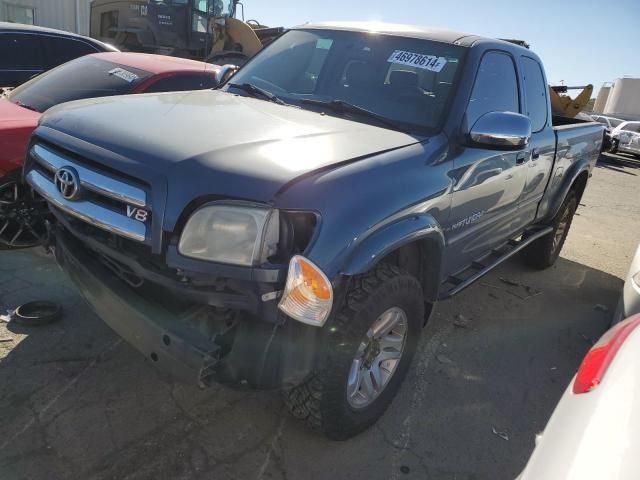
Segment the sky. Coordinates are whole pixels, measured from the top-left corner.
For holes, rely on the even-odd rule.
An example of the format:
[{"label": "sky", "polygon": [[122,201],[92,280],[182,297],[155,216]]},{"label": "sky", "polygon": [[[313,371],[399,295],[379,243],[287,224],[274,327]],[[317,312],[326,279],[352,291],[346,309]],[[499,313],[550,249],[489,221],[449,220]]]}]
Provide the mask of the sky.
[{"label": "sky", "polygon": [[513,38],[527,41],[544,62],[549,83],[553,85],[579,85],[594,84],[594,97],[602,84],[624,76],[640,77],[640,0],[437,0],[318,0],[311,2],[288,0],[243,0],[245,19],[255,19],[266,25],[291,27],[307,22],[339,20],[378,21],[444,28],[496,38]]}]

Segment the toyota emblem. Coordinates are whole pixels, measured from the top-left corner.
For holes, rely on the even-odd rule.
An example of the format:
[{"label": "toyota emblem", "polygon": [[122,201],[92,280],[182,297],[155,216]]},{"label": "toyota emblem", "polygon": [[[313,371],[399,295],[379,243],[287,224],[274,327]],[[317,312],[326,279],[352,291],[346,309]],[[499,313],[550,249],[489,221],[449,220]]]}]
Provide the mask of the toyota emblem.
[{"label": "toyota emblem", "polygon": [[77,198],[80,191],[80,182],[78,174],[75,169],[68,167],[62,167],[56,171],[54,181],[56,187],[65,199],[69,200],[73,200]]}]

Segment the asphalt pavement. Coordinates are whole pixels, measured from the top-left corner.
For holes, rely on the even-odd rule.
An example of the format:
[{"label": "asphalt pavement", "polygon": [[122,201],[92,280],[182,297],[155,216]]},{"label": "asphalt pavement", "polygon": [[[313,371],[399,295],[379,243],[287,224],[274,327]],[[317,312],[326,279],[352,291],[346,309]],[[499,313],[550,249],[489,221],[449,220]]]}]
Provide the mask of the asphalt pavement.
[{"label": "asphalt pavement", "polygon": [[122,341],[98,319],[51,260],[39,251],[0,252],[0,308],[6,309],[39,297],[60,302],[66,311],[62,321],[42,328],[0,324],[0,479],[358,479],[514,479],[523,468],[543,427],[587,350],[607,328],[630,260],[640,237],[640,161],[619,155],[603,155],[586,190],[560,260],[551,269],[541,272],[526,268],[515,257],[455,298],[439,304],[422,337],[417,356],[400,393],[380,422],[368,431],[347,442],[332,442],[312,433],[288,415],[277,392],[245,392],[216,387],[205,390],[176,383],[157,372],[144,357]]}]

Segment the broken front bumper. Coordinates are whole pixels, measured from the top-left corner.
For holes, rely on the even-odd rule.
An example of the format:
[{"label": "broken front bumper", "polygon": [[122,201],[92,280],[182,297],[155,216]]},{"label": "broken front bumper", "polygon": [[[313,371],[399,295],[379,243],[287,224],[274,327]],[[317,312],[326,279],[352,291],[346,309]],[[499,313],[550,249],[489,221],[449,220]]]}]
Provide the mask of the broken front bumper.
[{"label": "broken front bumper", "polygon": [[264,389],[290,386],[301,382],[312,368],[321,330],[288,320],[281,324],[266,323],[246,315],[230,330],[207,336],[153,300],[154,296],[176,295],[163,288],[151,289],[151,295],[141,293],[122,280],[95,258],[96,254],[62,229],[55,233],[55,247],[56,259],[98,314],[114,331],[148,358],[157,367],[185,381],[205,386],[213,382]]}]

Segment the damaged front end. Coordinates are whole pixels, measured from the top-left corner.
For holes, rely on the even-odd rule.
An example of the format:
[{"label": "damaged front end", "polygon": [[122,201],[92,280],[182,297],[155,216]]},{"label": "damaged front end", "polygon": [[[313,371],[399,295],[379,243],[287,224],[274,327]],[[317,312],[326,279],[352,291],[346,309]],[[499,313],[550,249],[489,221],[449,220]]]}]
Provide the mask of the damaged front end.
[{"label": "damaged front end", "polygon": [[[71,223],[58,215],[51,237],[57,260],[102,319],[118,334],[142,353],[161,370],[190,383],[194,382],[203,387],[215,383],[261,389],[279,388],[299,383],[311,369],[321,330],[291,321],[278,311],[276,298],[260,292],[273,291],[277,283],[233,280],[210,276],[206,286],[202,284],[202,276],[193,272],[154,269],[120,249],[116,250],[75,230]],[[274,275],[272,280],[277,281],[280,275]]]},{"label": "damaged front end", "polygon": [[[35,143],[30,150],[24,173],[25,182],[48,203],[51,217],[48,239],[58,261],[102,319],[122,337],[160,368],[190,382],[205,386],[214,382],[263,389],[275,388],[300,383],[311,369],[321,330],[292,320],[278,309],[278,300],[284,289],[289,259],[304,252],[311,241],[317,220],[314,213],[274,210],[267,205],[244,202],[195,202],[186,210],[174,233],[164,231],[161,224],[163,199],[150,187],[162,184],[145,183],[127,174],[121,174],[51,144]],[[265,223],[257,222],[252,232],[273,239],[266,248],[262,236],[256,237],[255,246],[231,242],[239,227],[231,221],[238,218],[237,212],[258,211]]]}]

